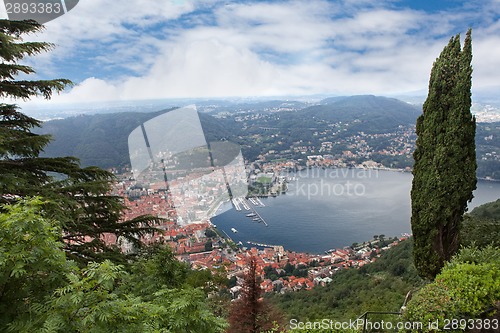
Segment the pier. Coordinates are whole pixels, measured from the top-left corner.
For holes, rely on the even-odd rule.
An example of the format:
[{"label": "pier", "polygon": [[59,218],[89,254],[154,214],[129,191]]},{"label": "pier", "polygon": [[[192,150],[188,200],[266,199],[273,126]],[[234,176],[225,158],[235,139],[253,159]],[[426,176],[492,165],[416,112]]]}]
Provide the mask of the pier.
[{"label": "pier", "polygon": [[258,205],[258,204],[254,198],[250,197],[247,199],[254,205]]},{"label": "pier", "polygon": [[256,246],[272,248],[279,246],[277,245],[273,245],[258,243],[250,241],[247,241],[248,244]]},{"label": "pier", "polygon": [[249,197],[248,199],[254,206],[258,206],[265,207],[265,204],[259,199],[261,198],[255,197]]},{"label": "pier", "polygon": [[237,211],[241,211],[241,208],[238,201],[238,198],[234,199],[234,198],[231,200],[234,206]]},{"label": "pier", "polygon": [[268,226],[268,224],[266,222],[254,208],[252,206],[252,210],[257,216],[264,224],[267,228]]},{"label": "pier", "polygon": [[[253,206],[246,204],[250,207],[248,207],[256,217],[257,218],[253,219],[254,221],[258,219],[260,223],[261,220],[263,224],[267,227],[268,227],[268,225],[267,223],[257,211]],[[245,200],[246,203],[246,201],[243,197],[242,200]]]},{"label": "pier", "polygon": [[261,200],[259,197],[255,197],[254,200],[256,200],[260,206],[265,207],[265,205]]},{"label": "pier", "polygon": [[248,203],[245,198],[239,198],[240,203],[242,204],[245,210],[250,210],[250,207]]},{"label": "pier", "polygon": [[255,205],[253,206],[249,204],[249,203],[245,198],[241,197],[238,198],[235,198],[231,199],[233,205],[237,211],[241,211],[242,209],[240,205],[241,204],[245,210],[250,211],[255,215],[253,215],[247,214],[247,217],[251,217],[255,216],[254,222],[255,221],[262,222],[268,228],[268,224],[256,210],[254,206],[265,206],[262,202],[258,203],[261,200],[257,198],[251,198],[250,202]]}]

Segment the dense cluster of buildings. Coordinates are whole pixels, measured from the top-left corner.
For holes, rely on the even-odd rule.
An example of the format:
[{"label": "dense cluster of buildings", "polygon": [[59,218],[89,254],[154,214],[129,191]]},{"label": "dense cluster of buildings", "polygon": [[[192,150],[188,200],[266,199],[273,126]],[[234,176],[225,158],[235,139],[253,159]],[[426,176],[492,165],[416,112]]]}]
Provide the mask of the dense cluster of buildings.
[{"label": "dense cluster of buildings", "polygon": [[[288,147],[270,150],[259,156],[259,161],[269,161],[282,159],[295,160],[306,166],[335,167],[339,168],[356,167],[368,164],[372,167],[394,167],[388,163],[380,163],[386,157],[401,157],[409,160],[404,167],[411,164],[411,158],[415,145],[416,134],[414,126],[400,126],[396,131],[382,134],[359,132],[349,135],[343,132],[350,127],[350,123],[333,123],[329,128],[323,131],[317,131],[313,133],[314,140],[307,143],[301,140],[294,142]],[[335,137],[335,142],[330,140]]]},{"label": "dense cluster of buildings", "polygon": [[[317,255],[287,251],[282,246],[262,247],[236,247],[228,237],[222,237],[218,234],[209,220],[205,220],[187,224],[177,224],[177,214],[172,201],[163,189],[147,188],[138,188],[136,182],[128,175],[122,175],[121,180],[115,188],[115,194],[124,197],[124,202],[128,209],[124,216],[125,221],[141,215],[152,215],[161,218],[161,223],[158,227],[164,231],[144,240],[148,242],[161,241],[169,245],[180,260],[188,262],[195,269],[217,270],[223,268],[229,278],[236,279],[237,283],[231,288],[232,296],[237,297],[240,291],[242,278],[247,270],[249,257],[255,257],[257,266],[257,273],[260,278],[262,289],[266,292],[278,292],[282,293],[304,289],[310,289],[317,285],[325,285],[333,282],[333,276],[337,271],[352,267],[360,267],[376,259],[380,252],[396,244],[405,238],[395,239],[385,247],[379,247],[381,240],[377,239],[357,246],[331,250],[323,255]],[[280,167],[274,164],[266,164],[262,167],[268,172],[275,171]],[[294,165],[284,161],[282,167],[293,167]]]}]

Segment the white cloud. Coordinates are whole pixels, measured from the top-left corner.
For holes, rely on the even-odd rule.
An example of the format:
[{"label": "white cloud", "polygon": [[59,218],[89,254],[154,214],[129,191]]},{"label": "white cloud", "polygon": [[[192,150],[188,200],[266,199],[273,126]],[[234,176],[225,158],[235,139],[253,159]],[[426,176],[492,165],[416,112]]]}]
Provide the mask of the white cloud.
[{"label": "white cloud", "polygon": [[[57,68],[52,59],[71,58],[82,49],[89,51],[94,47],[105,48],[92,55],[96,67],[105,66],[109,69],[125,69],[134,72],[133,77],[117,73],[115,78],[100,77],[98,71],[68,93],[55,97],[55,101],[120,100],[175,97],[245,96],[320,93],[370,93],[387,94],[426,89],[432,63],[452,35],[466,30],[471,21],[478,27],[474,32],[474,87],[497,85],[500,72],[500,54],[498,34],[500,27],[498,22],[477,12],[456,11],[433,14],[407,9],[398,9],[386,2],[348,1],[309,1],[221,3],[212,1],[164,1],[148,2],[136,0],[126,2],[98,0],[82,1],[72,12],[48,24],[47,33],[39,37],[61,45],[55,53],[36,59],[34,64],[45,64],[44,69]],[[188,23],[173,22],[184,14]],[[201,7],[204,13],[194,11]]]}]

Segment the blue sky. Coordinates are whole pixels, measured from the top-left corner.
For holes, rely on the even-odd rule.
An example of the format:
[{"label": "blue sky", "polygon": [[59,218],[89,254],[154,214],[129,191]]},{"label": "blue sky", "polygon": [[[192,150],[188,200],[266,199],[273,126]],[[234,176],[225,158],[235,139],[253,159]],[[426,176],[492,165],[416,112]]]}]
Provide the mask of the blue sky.
[{"label": "blue sky", "polygon": [[71,12],[47,24],[44,32],[30,38],[56,43],[57,47],[51,52],[30,59],[28,63],[37,69],[39,78],[63,77],[72,79],[76,85],[63,94],[53,98],[55,102],[109,101],[172,98],[330,94],[334,95],[363,94],[393,95],[415,93],[425,95],[432,63],[452,35],[465,33],[469,27],[473,27],[474,71],[474,91],[500,92],[500,0],[453,0],[431,1],[398,0],[272,1],[164,0],[151,1],[141,0],[116,1],[108,0],[82,0]]}]

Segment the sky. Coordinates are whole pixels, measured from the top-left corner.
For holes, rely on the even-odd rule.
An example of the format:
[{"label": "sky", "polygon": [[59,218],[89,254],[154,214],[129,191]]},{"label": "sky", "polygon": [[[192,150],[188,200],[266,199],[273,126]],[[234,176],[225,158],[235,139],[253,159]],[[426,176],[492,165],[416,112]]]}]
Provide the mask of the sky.
[{"label": "sky", "polygon": [[[473,92],[500,93],[500,0],[335,0],[331,1],[315,0],[275,0],[253,1],[185,0],[80,0],[79,4],[67,14],[47,23],[45,31],[26,39],[51,42],[57,46],[51,51],[31,58],[25,62],[38,70],[33,79],[70,78],[76,85],[53,98],[52,102],[69,103],[176,98],[203,98],[244,96],[285,96],[318,94],[341,95],[369,94],[384,95],[425,95],[432,64],[450,38],[459,33],[463,36],[470,26],[473,30]],[[0,4],[0,17],[6,11]]]}]

